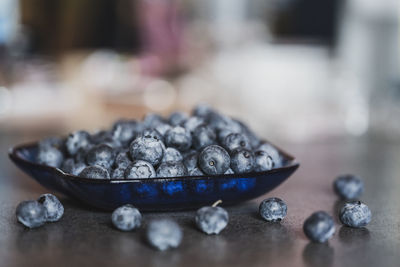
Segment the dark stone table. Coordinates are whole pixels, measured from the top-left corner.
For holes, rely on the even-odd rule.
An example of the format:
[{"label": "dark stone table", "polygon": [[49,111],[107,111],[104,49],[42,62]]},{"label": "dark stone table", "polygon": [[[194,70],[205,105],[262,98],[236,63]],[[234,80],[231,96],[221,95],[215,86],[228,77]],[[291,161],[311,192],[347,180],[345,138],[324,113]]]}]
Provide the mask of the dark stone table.
[{"label": "dark stone table", "polygon": [[[125,233],[112,229],[110,221],[110,213],[93,210],[74,201],[60,196],[65,208],[65,213],[60,222],[48,224],[38,229],[28,230],[16,222],[15,207],[21,200],[34,199],[47,191],[13,166],[6,154],[8,147],[21,141],[34,140],[32,136],[20,136],[8,133],[0,135],[0,266],[205,266],[381,266],[400,266],[400,143],[387,142],[377,138],[341,139],[303,145],[279,144],[300,159],[301,167],[290,179],[277,189],[258,199],[236,206],[228,207],[230,222],[226,229],[218,236],[207,236],[195,229],[193,221],[194,212],[162,213],[144,213],[144,227],[138,231]],[[366,191],[362,198],[371,208],[373,215],[372,223],[366,229],[353,229],[342,226],[337,219],[337,210],[341,204],[332,191],[332,180],[339,174],[348,172],[361,175],[365,179]],[[147,246],[143,239],[143,235],[146,224],[151,219],[166,217],[175,218],[183,228],[184,234],[183,244],[177,249],[165,252],[158,252]],[[336,234],[327,244],[313,244],[308,241],[302,231],[302,223],[307,216],[318,210],[326,210],[336,218]],[[270,224],[261,220],[257,213],[259,201],[269,196],[278,196],[288,203],[288,216],[282,223]]]}]

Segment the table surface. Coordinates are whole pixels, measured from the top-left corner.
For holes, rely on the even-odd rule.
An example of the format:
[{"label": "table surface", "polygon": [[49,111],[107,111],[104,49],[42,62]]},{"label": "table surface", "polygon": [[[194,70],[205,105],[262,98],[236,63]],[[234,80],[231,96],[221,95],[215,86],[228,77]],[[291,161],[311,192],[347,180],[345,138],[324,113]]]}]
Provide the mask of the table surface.
[{"label": "table surface", "polygon": [[[47,224],[41,228],[29,230],[16,222],[15,208],[20,201],[37,198],[40,194],[49,192],[16,168],[7,157],[7,149],[11,146],[27,140],[34,140],[32,136],[21,136],[13,134],[0,134],[0,266],[151,266],[352,266],[398,266],[400,259],[400,176],[400,144],[369,137],[354,139],[340,139],[305,145],[279,144],[299,159],[301,166],[294,175],[277,189],[257,199],[237,206],[227,207],[230,217],[230,221],[226,229],[217,236],[208,236],[198,231],[193,225],[194,212],[160,213],[144,213],[144,226],[140,230],[126,233],[115,230],[111,225],[109,213],[90,209],[73,200],[58,195],[65,207],[65,214],[59,222]],[[373,214],[372,222],[365,229],[352,229],[341,225],[337,218],[337,211],[341,204],[333,193],[332,180],[341,173],[353,173],[364,177],[366,188],[362,200],[368,204]],[[182,226],[184,234],[183,242],[178,249],[164,252],[155,251],[145,243],[143,237],[146,224],[153,218],[173,218]],[[308,241],[302,231],[302,224],[306,217],[316,210],[324,210],[333,215],[336,221],[336,233],[327,244],[313,244]],[[258,205],[262,199],[273,196],[280,197],[288,204],[288,216],[280,223],[268,223],[261,220],[257,213]]]}]

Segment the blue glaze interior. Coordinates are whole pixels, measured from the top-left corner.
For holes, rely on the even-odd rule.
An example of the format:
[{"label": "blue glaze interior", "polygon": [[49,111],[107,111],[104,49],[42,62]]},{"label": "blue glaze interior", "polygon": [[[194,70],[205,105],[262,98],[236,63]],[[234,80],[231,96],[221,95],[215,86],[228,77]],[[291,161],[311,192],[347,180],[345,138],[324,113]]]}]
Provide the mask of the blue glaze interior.
[{"label": "blue glaze interior", "polygon": [[297,169],[299,165],[294,158],[284,152],[279,150],[284,159],[284,166],[279,168],[264,172],[243,174],[236,174],[213,176],[164,178],[135,179],[99,180],[82,178],[67,174],[55,168],[35,163],[37,144],[28,144],[11,149],[9,155],[12,161],[25,172],[45,187],[59,192],[95,207],[102,209],[111,210],[128,203],[132,204],[142,210],[160,211],[165,210],[174,210],[195,209],[205,205],[210,205],[217,200],[221,199],[224,205],[239,203],[259,196],[275,188],[284,181]]}]

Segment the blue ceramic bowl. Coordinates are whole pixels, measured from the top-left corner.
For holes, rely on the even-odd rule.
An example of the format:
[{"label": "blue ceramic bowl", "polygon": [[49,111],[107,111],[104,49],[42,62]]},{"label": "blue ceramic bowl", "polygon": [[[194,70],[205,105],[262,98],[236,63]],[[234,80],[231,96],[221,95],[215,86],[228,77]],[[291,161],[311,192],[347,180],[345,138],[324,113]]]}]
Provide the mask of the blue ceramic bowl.
[{"label": "blue ceramic bowl", "polygon": [[83,178],[68,174],[57,168],[39,164],[34,161],[38,150],[37,143],[18,146],[9,150],[9,157],[16,165],[46,188],[57,191],[65,195],[76,199],[94,207],[107,210],[112,210],[124,204],[130,203],[144,211],[182,210],[189,209],[195,209],[205,205],[210,205],[217,200],[221,199],[224,205],[234,204],[255,198],[275,188],[289,177],[299,166],[295,159],[288,154],[278,149],[283,159],[283,166],[269,171],[254,173],[191,177],[136,179],[124,179],[102,180]]}]

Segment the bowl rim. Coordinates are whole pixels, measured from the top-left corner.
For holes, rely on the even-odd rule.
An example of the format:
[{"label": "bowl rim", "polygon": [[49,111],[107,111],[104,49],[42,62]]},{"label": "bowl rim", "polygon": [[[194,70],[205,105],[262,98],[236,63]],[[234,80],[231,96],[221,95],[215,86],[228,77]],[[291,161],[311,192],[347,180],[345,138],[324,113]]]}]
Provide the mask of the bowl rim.
[{"label": "bowl rim", "polygon": [[293,156],[266,140],[262,140],[263,143],[267,143],[277,149],[279,153],[283,155],[288,159],[288,163],[284,166],[261,172],[253,172],[237,174],[224,174],[218,175],[196,176],[163,177],[147,178],[138,178],[116,179],[95,179],[76,176],[65,172],[59,168],[37,163],[26,159],[22,157],[17,153],[26,148],[28,150],[38,146],[38,142],[31,142],[17,145],[9,149],[8,154],[9,157],[14,163],[21,162],[34,168],[38,168],[52,172],[56,175],[69,180],[87,183],[113,184],[128,183],[147,183],[156,182],[198,180],[206,180],[230,178],[240,179],[241,178],[255,178],[260,176],[264,176],[285,170],[296,169],[300,166],[300,162]]}]

